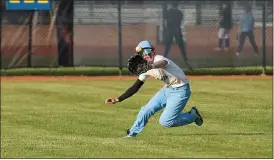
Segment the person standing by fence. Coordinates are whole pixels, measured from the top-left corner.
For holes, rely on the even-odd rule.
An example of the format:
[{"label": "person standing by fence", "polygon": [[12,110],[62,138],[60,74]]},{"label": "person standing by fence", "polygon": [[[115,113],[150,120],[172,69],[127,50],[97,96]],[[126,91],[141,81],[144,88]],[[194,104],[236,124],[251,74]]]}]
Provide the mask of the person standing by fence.
[{"label": "person standing by fence", "polygon": [[240,21],[238,32],[238,47],[237,49],[236,56],[239,56],[241,51],[242,51],[243,47],[246,37],[248,37],[251,44],[255,52],[254,55],[257,56],[258,56],[258,49],[254,36],[254,22],[255,24],[254,17],[252,15],[251,11],[251,7],[249,6],[244,8],[245,12],[241,20]]},{"label": "person standing by fence", "polygon": [[225,45],[224,50],[227,51],[228,51],[230,42],[230,38],[229,34],[231,29],[232,29],[232,17],[231,8],[229,4],[224,3],[222,6],[222,9],[220,15],[220,19],[217,23],[217,27],[219,27],[218,38],[218,45],[216,49],[218,51],[222,50],[223,39],[224,41],[225,39]]},{"label": "person standing by fence", "polygon": [[178,2],[173,2],[172,4],[172,8],[167,11],[164,17],[165,23],[165,36],[164,40],[165,46],[164,57],[167,57],[172,44],[173,38],[174,36],[176,41],[176,42],[179,46],[181,53],[182,54],[185,61],[186,62],[188,60],[186,55],[185,46],[181,29],[181,24],[183,19],[183,15],[182,11],[178,9]]}]

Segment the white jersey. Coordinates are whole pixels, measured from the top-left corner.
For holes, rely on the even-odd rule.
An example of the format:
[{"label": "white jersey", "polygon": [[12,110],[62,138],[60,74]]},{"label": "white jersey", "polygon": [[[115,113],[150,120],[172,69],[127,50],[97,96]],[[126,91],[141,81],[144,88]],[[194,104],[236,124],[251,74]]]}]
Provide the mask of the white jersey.
[{"label": "white jersey", "polygon": [[167,66],[166,64],[165,68],[157,68],[148,70],[146,73],[141,73],[143,74],[139,75],[139,80],[144,82],[149,76],[154,77],[152,78],[158,79],[162,81],[167,85],[165,86],[178,87],[179,87],[185,84],[189,83],[189,82],[185,74],[180,67],[170,60],[160,55],[156,55],[154,59],[154,63],[158,61],[163,60],[167,61]]}]

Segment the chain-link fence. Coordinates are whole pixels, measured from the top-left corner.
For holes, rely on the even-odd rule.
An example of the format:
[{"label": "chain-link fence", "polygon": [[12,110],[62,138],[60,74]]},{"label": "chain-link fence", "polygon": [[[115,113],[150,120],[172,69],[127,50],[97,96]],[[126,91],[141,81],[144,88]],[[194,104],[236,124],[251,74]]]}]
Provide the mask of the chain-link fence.
[{"label": "chain-link fence", "polygon": [[[29,16],[33,19],[37,18],[37,11],[32,13],[33,18],[29,12],[19,26],[14,26],[14,22],[6,21],[6,17],[12,17],[9,19],[17,19],[19,11],[11,15],[6,10],[3,15],[2,26],[2,57],[2,67],[9,68],[21,66],[28,66],[29,61],[28,54],[30,48],[28,44],[32,43],[31,62],[31,66],[56,66],[60,65],[60,59],[66,59],[66,56],[60,56],[60,51],[73,53],[70,62],[74,66],[126,66],[127,60],[134,52],[136,45],[143,40],[150,40],[156,48],[156,54],[165,55],[166,41],[165,15],[172,6],[171,1],[104,1],[78,0],[73,2],[73,17],[69,20],[73,22],[73,29],[70,30],[73,36],[72,40],[67,44],[72,48],[65,51],[61,49],[63,44],[57,34],[62,30],[56,26],[56,18],[62,19],[57,13],[60,6],[57,1],[52,10],[47,16],[49,19],[48,23],[41,24],[37,23],[31,28],[32,36],[28,32],[30,31],[28,23]],[[263,58],[266,58],[266,65],[272,66],[273,46],[273,1],[229,1],[231,6],[231,13],[233,26],[229,33],[230,43],[228,50],[217,50],[219,29],[215,25],[220,19],[220,12],[222,9],[223,2],[219,1],[176,1],[178,4],[178,9],[183,13],[183,20],[180,27],[182,36],[184,42],[189,64],[194,68],[219,67],[258,66],[263,65]],[[237,33],[244,10],[245,6],[251,6],[252,10],[252,14],[255,20],[254,37],[258,47],[259,57],[254,56],[254,51],[248,40],[246,40],[240,56],[236,56],[238,41]],[[176,62],[182,67],[186,67],[184,60],[179,47],[176,42],[174,37],[167,57]],[[28,35],[32,37],[32,41],[30,43]],[[39,21],[32,20],[32,24]],[[265,55],[263,52],[264,45],[265,47]],[[265,23],[266,29],[263,29]],[[265,45],[263,41],[265,38]],[[20,58],[22,62],[19,63]]]},{"label": "chain-link fence", "polygon": [[7,10],[5,7],[5,2],[1,7],[1,50],[1,68],[10,68],[33,67],[55,67],[59,66],[60,58],[61,56],[60,51],[65,49],[61,46],[59,44],[61,40],[57,35],[61,33],[66,31],[59,28],[66,28],[58,23],[62,17],[60,15],[57,19],[57,12],[59,5],[58,0],[57,3],[52,5],[52,11],[42,10],[33,11],[31,10]]},{"label": "chain-link fence", "polygon": [[46,13],[43,11],[38,12],[28,11],[4,11],[2,19],[2,36],[1,34],[2,41],[1,48],[2,64],[2,68],[32,67],[42,67],[57,66],[56,59],[58,54],[57,52],[57,48],[56,29],[55,25],[50,25],[50,20],[48,15],[48,19],[40,16]]}]

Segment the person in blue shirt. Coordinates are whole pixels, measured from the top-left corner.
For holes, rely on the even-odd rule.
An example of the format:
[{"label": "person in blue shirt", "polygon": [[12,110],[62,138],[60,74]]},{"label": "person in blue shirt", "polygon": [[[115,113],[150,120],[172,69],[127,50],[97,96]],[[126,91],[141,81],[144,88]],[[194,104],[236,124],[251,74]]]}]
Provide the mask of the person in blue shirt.
[{"label": "person in blue shirt", "polygon": [[241,20],[240,21],[238,33],[238,46],[237,50],[236,55],[239,56],[243,48],[243,47],[246,37],[248,37],[251,44],[255,52],[254,55],[257,56],[258,56],[258,49],[254,36],[254,17],[252,15],[251,11],[251,7],[246,7],[245,10],[245,12]]}]

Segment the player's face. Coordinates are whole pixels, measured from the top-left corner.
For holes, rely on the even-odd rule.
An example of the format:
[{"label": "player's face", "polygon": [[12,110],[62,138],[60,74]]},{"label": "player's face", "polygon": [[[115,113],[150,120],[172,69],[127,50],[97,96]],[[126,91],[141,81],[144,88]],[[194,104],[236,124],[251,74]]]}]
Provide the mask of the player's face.
[{"label": "player's face", "polygon": [[144,54],[143,58],[149,63],[152,64],[154,59],[154,55],[151,53],[147,54]]}]

